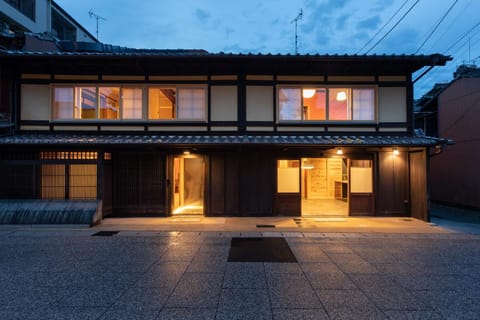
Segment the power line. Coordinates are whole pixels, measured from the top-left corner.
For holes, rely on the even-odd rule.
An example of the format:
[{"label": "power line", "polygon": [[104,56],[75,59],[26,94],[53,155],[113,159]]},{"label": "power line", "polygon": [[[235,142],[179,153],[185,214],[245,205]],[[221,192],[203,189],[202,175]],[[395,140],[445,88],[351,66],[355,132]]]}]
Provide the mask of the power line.
[{"label": "power line", "polygon": [[372,46],[365,54],[367,54],[371,51],[384,39],[395,29],[398,25],[413,9],[419,2],[421,0],[416,0],[416,1],[407,11],[395,24],[389,31]]},{"label": "power line", "polygon": [[445,28],[445,30],[439,38],[432,44],[430,48],[431,48],[430,51],[433,51],[433,48],[435,48],[439,42],[443,39],[448,32],[452,30],[452,26],[456,24],[458,24],[458,22],[460,18],[468,8],[471,4],[473,0],[470,0],[457,14],[452,20],[450,24]]},{"label": "power line", "polygon": [[422,48],[425,44],[430,38],[447,16],[458,2],[458,0],[455,0],[454,2],[442,17],[434,27],[430,33],[423,42],[420,46],[415,52],[416,55]]},{"label": "power line", "polygon": [[480,22],[477,23],[463,35],[453,44],[447,49],[444,52],[445,54],[458,44],[461,41],[470,33],[480,25]]},{"label": "power line", "polygon": [[375,34],[362,48],[358,50],[355,54],[359,54],[359,52],[363,50],[366,47],[376,38],[379,33],[383,31],[383,30],[392,20],[398,13],[410,0],[406,0],[396,11],[389,19]]}]

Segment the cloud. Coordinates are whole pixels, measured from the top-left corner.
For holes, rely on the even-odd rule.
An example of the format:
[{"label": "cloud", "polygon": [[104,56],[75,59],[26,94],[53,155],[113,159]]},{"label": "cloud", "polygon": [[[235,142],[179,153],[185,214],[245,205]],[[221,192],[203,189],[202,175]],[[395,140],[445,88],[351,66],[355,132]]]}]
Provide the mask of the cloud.
[{"label": "cloud", "polygon": [[380,17],[379,15],[375,15],[375,16],[362,20],[359,22],[356,25],[358,29],[365,29],[376,30],[378,27],[381,21]]},{"label": "cloud", "polygon": [[337,30],[343,30],[345,29],[347,20],[350,18],[350,14],[345,14],[336,19],[336,26]]},{"label": "cloud", "polygon": [[210,17],[210,14],[207,12],[201,9],[196,9],[194,14],[199,21],[203,23],[207,23]]}]

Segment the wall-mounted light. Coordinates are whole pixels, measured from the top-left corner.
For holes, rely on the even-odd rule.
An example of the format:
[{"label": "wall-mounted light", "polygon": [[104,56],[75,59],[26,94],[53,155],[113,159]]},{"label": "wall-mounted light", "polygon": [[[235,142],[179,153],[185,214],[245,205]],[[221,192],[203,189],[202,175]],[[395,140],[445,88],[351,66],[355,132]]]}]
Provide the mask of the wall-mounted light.
[{"label": "wall-mounted light", "polygon": [[311,98],[315,95],[316,91],[315,89],[303,89],[302,92],[303,97],[306,98]]},{"label": "wall-mounted light", "polygon": [[336,154],[339,155],[343,155],[343,149],[342,148],[338,148],[336,151]]},{"label": "wall-mounted light", "polygon": [[340,91],[337,93],[336,100],[339,101],[343,101],[347,100],[347,96],[345,91]]},{"label": "wall-mounted light", "polygon": [[184,150],[186,151],[183,151],[183,155],[187,156],[191,154],[192,153],[188,150]]},{"label": "wall-mounted light", "polygon": [[399,151],[397,148],[394,148],[393,151],[393,155],[396,155],[394,156],[399,155],[400,152]]}]

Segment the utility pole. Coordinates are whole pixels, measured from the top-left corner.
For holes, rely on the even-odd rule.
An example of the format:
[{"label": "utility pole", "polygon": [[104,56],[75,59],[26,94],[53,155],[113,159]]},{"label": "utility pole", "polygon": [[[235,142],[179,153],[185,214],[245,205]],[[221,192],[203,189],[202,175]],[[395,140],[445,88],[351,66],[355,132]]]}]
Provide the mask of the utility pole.
[{"label": "utility pole", "polygon": [[295,23],[295,54],[298,54],[298,38],[297,27],[298,21],[302,19],[303,17],[303,11],[304,10],[300,9],[299,13],[291,22],[291,23]]},{"label": "utility pole", "polygon": [[103,20],[106,21],[106,19],[98,15],[93,12],[93,9],[90,9],[89,14],[90,18],[92,18],[92,17],[96,19],[96,38],[98,41],[99,37],[99,20]]}]

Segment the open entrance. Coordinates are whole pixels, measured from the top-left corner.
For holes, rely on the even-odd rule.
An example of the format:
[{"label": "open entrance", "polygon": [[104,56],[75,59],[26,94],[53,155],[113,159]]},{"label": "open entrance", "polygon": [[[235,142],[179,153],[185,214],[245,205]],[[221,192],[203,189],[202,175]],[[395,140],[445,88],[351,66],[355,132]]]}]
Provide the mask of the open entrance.
[{"label": "open entrance", "polygon": [[348,161],[346,158],[301,158],[301,210],[302,216],[348,216],[348,203],[349,199],[348,194],[349,190]]},{"label": "open entrance", "polygon": [[173,160],[172,211],[173,215],[200,215],[204,213],[204,197],[205,175],[205,162],[203,157],[191,155],[184,155],[180,156],[175,156]]}]

